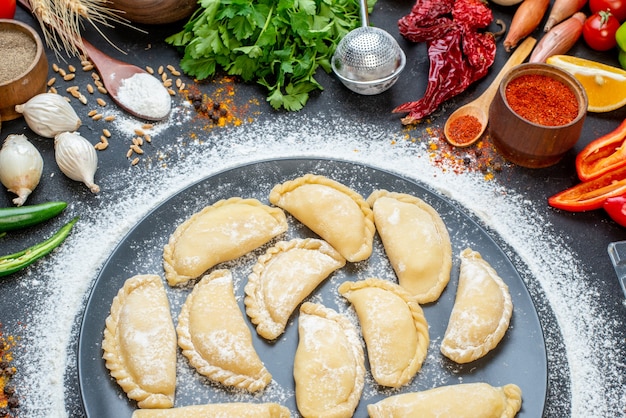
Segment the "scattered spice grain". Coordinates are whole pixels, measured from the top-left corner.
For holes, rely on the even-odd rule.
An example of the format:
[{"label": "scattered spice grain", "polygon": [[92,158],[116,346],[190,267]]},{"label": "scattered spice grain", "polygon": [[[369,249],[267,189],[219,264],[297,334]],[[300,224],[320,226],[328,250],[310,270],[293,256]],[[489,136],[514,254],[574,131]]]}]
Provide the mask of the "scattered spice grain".
[{"label": "scattered spice grain", "polygon": [[548,76],[539,74],[526,74],[515,78],[508,83],[505,90],[506,100],[514,112],[523,118],[531,122],[545,126],[562,126],[574,120],[578,114],[578,101],[575,95],[567,85],[560,81]]},{"label": "scattered spice grain", "polygon": [[15,411],[19,406],[19,399],[16,393],[15,387],[11,384],[11,380],[18,370],[12,365],[13,357],[12,350],[16,343],[16,338],[10,335],[4,335],[1,329],[2,324],[0,324],[0,416],[6,417],[17,416],[17,411]]},{"label": "scattered spice grain", "polygon": [[17,30],[4,29],[0,31],[0,53],[4,57],[0,62],[0,84],[5,83],[21,76],[27,71],[35,59],[36,55],[36,43],[28,34]]}]

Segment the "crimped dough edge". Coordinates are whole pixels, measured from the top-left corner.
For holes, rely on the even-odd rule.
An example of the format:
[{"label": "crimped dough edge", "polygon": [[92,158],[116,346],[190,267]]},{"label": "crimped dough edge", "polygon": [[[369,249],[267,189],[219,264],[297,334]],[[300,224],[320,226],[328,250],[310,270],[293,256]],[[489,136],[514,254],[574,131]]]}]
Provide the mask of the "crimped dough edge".
[{"label": "crimped dough edge", "polygon": [[430,340],[428,324],[422,309],[413,296],[397,284],[386,280],[372,277],[362,280],[353,282],[349,281],[343,283],[339,286],[338,291],[344,297],[349,300],[349,293],[371,287],[378,288],[392,293],[396,295],[406,303],[411,313],[414,324],[419,338],[415,353],[407,368],[403,370],[394,387],[399,387],[409,383],[416,374],[421,368],[426,358]]},{"label": "crimped dough edge", "polygon": [[[187,229],[194,225],[195,221],[209,212],[224,206],[242,204],[259,207],[264,210],[277,221],[277,224],[282,227],[282,232],[286,231],[288,226],[285,214],[280,208],[272,207],[264,204],[257,199],[251,198],[232,197],[228,199],[222,199],[211,205],[205,207],[192,215],[174,230],[163,250],[163,264],[165,272],[165,277],[169,285],[172,286],[183,284],[200,276],[193,277],[179,273],[174,266],[174,252],[177,240],[187,231]],[[267,238],[266,242],[280,234],[280,233]],[[213,267],[211,265],[207,270]]]},{"label": "crimped dough edge", "polygon": [[[511,297],[507,286],[497,272],[487,261],[483,259],[479,252],[466,248],[461,253],[461,259],[470,260],[474,262],[478,262],[494,281],[500,290],[504,303],[504,308],[497,326],[495,330],[485,338],[483,342],[478,345],[464,348],[456,348],[450,347],[447,343],[447,330],[442,341],[440,351],[448,358],[460,364],[472,362],[482,357],[495,348],[500,342],[508,330],[513,311],[513,306]],[[462,260],[461,267],[464,265]],[[454,313],[454,306],[452,311]]]},{"label": "crimped dough edge", "polygon": [[[363,261],[371,255],[373,248],[373,239],[375,232],[373,213],[370,207],[361,195],[349,187],[341,183],[322,175],[317,175],[308,173],[302,176],[274,186],[270,193],[269,198],[269,202],[288,211],[290,210],[282,206],[281,201],[284,196],[302,186],[308,184],[314,184],[326,186],[341,192],[356,203],[364,216],[365,227],[363,233],[363,242],[358,251],[350,254],[345,254],[340,248],[336,248],[348,261],[353,262]],[[332,245],[328,237],[320,236]],[[312,229],[313,225],[305,225]]]},{"label": "crimped dough edge", "polygon": [[[285,330],[287,323],[278,322],[272,317],[270,309],[263,296],[264,274],[270,262],[279,255],[294,249],[304,249],[319,252],[329,257],[329,261],[337,264],[336,270],[344,266],[347,261],[329,244],[321,239],[311,238],[296,238],[291,240],[278,242],[259,257],[248,277],[248,281],[244,289],[246,295],[244,301],[246,312],[252,323],[256,325],[256,330],[259,335],[268,340],[273,340],[279,337]],[[321,284],[328,276],[318,279]],[[308,295],[301,295],[300,302],[306,298]],[[267,280],[280,279],[275,277],[268,277]]]},{"label": "crimped dough edge", "polygon": [[[258,375],[255,376],[239,374],[212,364],[199,353],[196,349],[193,342],[189,327],[189,319],[190,311],[193,307],[195,294],[193,290],[191,291],[182,307],[181,311],[178,317],[178,324],[176,330],[178,334],[178,345],[181,347],[183,355],[187,358],[191,366],[195,368],[198,372],[212,380],[223,384],[224,385],[246,390],[249,392],[256,392],[265,388],[271,382],[272,377],[268,370],[264,366]],[[232,284],[231,271],[223,268],[206,275],[194,286],[194,290],[200,286],[204,286],[208,285],[213,281],[223,278],[228,278]],[[233,303],[236,303],[233,293]],[[241,320],[244,320],[242,312]]]},{"label": "crimped dough edge", "polygon": [[440,271],[436,283],[426,292],[414,295],[418,303],[423,304],[434,302],[438,299],[449,282],[452,265],[452,248],[448,230],[439,213],[430,205],[418,197],[403,193],[391,192],[384,189],[380,189],[372,192],[366,201],[373,210],[376,200],[382,197],[389,197],[403,203],[411,204],[416,206],[430,215],[432,221],[442,240],[444,253]]},{"label": "crimped dough edge", "polygon": [[139,385],[133,378],[127,369],[122,358],[119,356],[120,348],[118,342],[118,322],[121,311],[124,306],[127,295],[145,286],[158,283],[164,292],[163,284],[159,275],[144,274],[142,275],[136,275],[126,280],[122,288],[120,288],[112,303],[109,316],[106,318],[105,323],[104,335],[102,345],[105,364],[111,375],[117,382],[127,395],[129,399],[136,400],[139,408],[171,408],[174,404],[174,393],[168,394],[148,392]]},{"label": "crimped dough edge", "polygon": [[349,319],[343,315],[319,303],[305,302],[300,306],[300,313],[318,316],[336,322],[342,329],[345,333],[348,340],[354,342],[350,345],[352,348],[352,353],[357,366],[354,386],[348,398],[331,410],[321,411],[315,416],[326,418],[348,418],[352,416],[361,399],[361,396],[365,381],[365,375],[366,371],[365,364],[365,356],[358,333],[355,327]]}]

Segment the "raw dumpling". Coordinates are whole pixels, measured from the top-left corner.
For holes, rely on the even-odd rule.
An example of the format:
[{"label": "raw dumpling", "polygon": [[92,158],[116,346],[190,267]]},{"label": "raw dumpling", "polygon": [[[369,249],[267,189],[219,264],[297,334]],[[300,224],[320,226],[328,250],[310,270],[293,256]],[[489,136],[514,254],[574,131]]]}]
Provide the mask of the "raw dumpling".
[{"label": "raw dumpling", "polygon": [[290,418],[291,415],[289,409],[276,403],[254,403],[235,402],[228,403],[197,405],[187,406],[163,410],[137,410],[133,412],[132,418],[234,418]]},{"label": "raw dumpling", "polygon": [[294,360],[294,376],[297,407],[303,417],[348,418],[352,416],[359,402],[364,384],[365,369],[363,348],[356,329],[348,318],[320,304],[306,302],[301,306],[299,320],[299,340]]},{"label": "raw dumpling", "polygon": [[441,346],[441,352],[450,359],[458,363],[467,363],[478,359],[497,346],[508,328],[513,309],[511,297],[507,286],[492,267],[483,259],[479,253],[468,248],[460,253],[461,261],[458,287],[455,301]]},{"label": "raw dumpling", "polygon": [[270,193],[269,199],[271,203],[284,209],[336,249],[347,261],[354,262],[365,260],[371,255],[375,230],[372,211],[361,195],[344,185],[335,181],[320,175],[307,174],[296,179],[275,186]]},{"label": "raw dumpling", "polygon": [[502,387],[494,387],[486,383],[467,383],[440,387],[424,391],[407,393],[391,396],[367,407],[370,418],[388,418],[392,417],[415,418],[430,418],[443,417],[466,418],[513,418],[521,408],[522,396],[520,388],[513,384],[508,384]]},{"label": "raw dumpling", "polygon": [[221,200],[193,215],[175,230],[164,249],[164,265],[166,279],[170,285],[177,285],[198,277],[212,267],[222,262],[233,260],[259,247],[287,230],[286,216],[281,209],[267,206],[255,199],[244,199],[236,197],[226,200]]},{"label": "raw dumpling", "polygon": [[266,387],[271,382],[271,376],[256,352],[252,342],[252,336],[234,296],[232,276],[229,270],[222,269],[205,276],[196,284],[184,303],[178,318],[178,343],[189,362],[200,374],[225,385],[256,392]]},{"label": "raw dumpling", "polygon": [[103,343],[103,356],[106,366],[130,399],[135,400],[140,408],[171,408],[174,403],[176,380],[176,359],[177,353],[176,336],[169,303],[162,280],[159,275],[138,275],[128,279],[113,300],[110,313],[106,320]]},{"label": "raw dumpling", "polygon": [[334,271],[344,266],[346,261],[337,251],[324,241],[310,238],[279,242],[258,259],[245,287],[245,298],[246,312],[256,326],[257,333],[268,340],[273,340],[283,333],[291,314],[302,301],[325,279]]},{"label": "raw dumpling", "polygon": [[367,200],[373,210],[376,228],[380,236],[387,256],[399,280],[399,284],[415,297],[419,303],[428,303],[437,300],[450,279],[450,274],[452,263],[452,250],[448,231],[443,221],[435,209],[419,198],[406,194],[377,190],[370,195]]},{"label": "raw dumpling", "polygon": [[367,349],[371,372],[376,382],[381,385],[396,388],[409,383],[421,367],[426,356],[429,343],[428,325],[421,307],[407,291],[395,283],[375,278],[370,278],[362,281],[342,283],[338,289],[340,294],[353,304],[357,314]]}]

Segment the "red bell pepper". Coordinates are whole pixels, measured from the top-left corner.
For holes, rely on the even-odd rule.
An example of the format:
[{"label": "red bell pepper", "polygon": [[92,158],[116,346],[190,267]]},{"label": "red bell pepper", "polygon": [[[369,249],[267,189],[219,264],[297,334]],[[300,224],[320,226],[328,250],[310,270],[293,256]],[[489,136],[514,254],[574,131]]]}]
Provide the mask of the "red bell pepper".
[{"label": "red bell pepper", "polygon": [[611,218],[617,223],[622,226],[626,227],[626,195],[618,196],[607,198],[603,205],[604,209]]},{"label": "red bell pepper", "polygon": [[549,205],[556,208],[574,212],[578,212],[598,209],[602,208],[605,201],[610,197],[620,196],[626,194],[626,164],[589,181],[582,182],[570,188],[551,196],[548,200]]},{"label": "red bell pepper", "polygon": [[595,179],[610,171],[626,165],[626,118],[615,130],[591,142],[577,155],[576,162],[576,168],[578,176],[582,182]]}]

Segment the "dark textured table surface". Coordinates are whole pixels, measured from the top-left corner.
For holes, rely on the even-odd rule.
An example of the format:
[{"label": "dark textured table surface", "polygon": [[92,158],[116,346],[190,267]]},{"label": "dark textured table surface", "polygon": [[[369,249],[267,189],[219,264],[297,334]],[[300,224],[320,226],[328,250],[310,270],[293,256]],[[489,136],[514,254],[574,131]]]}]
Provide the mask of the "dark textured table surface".
[{"label": "dark textured table surface", "polygon": [[[589,361],[605,358],[607,364],[597,364],[598,374],[611,370],[602,386],[610,394],[622,398],[608,401],[605,409],[597,412],[598,416],[616,417],[624,414],[624,381],[626,358],[626,335],[624,298],[607,254],[607,245],[611,242],[626,239],[626,231],[614,223],[601,211],[573,214],[554,210],[546,204],[547,197],[576,183],[574,160],[576,153],[590,141],[615,128],[626,116],[626,108],[607,113],[588,114],[579,143],[560,163],[546,169],[527,169],[505,164],[490,181],[526,199],[531,210],[543,219],[559,248],[552,249],[556,254],[562,251],[564,263],[573,260],[571,276],[592,300],[596,313],[611,330],[607,342],[594,341],[589,348],[582,341],[582,351],[589,350]],[[146,173],[152,169],[155,189],[168,177],[168,170],[157,170],[159,142],[188,140],[203,131],[203,122],[191,117],[167,126],[137,166],[131,167],[126,156],[129,139],[114,140],[123,133],[114,133],[108,150],[99,153],[100,162],[96,179],[103,190],[98,196],[92,195],[83,185],[64,178],[54,163],[52,140],[36,137],[21,119],[2,123],[2,138],[13,133],[24,133],[37,145],[45,160],[44,177],[27,202],[38,203],[50,200],[64,200],[71,203],[68,212],[82,217],[87,221],[97,219],[100,212],[133,203],[119,201],[127,196],[125,188],[114,181],[117,175],[127,179],[131,170],[144,173],[137,178],[147,179]],[[393,107],[405,102],[418,99],[425,88],[428,63],[425,45],[412,45],[399,37],[395,21],[410,10],[412,2],[407,0],[379,1],[371,18],[371,24],[384,28],[396,36],[409,57],[407,67],[396,86],[379,96],[359,96],[348,91],[333,77],[320,71],[319,80],[326,90],[313,95],[306,107],[296,116],[324,119],[341,131],[342,120],[378,126],[377,134],[388,131],[390,138],[405,135],[398,116],[389,112]],[[578,365],[568,363],[586,358],[583,354],[565,355],[570,350],[579,350],[560,342],[559,324],[569,324],[569,318],[560,317],[564,311],[550,307],[554,302],[543,297],[543,280],[525,277],[539,311],[546,336],[552,341],[549,354],[549,381],[545,415],[554,417],[575,416],[585,402],[585,384],[577,373]],[[13,349],[18,371],[16,378],[18,393],[26,406],[30,388],[19,385],[37,380],[27,366],[32,351],[29,331],[40,318],[37,306],[42,285],[38,283],[36,292],[30,287],[39,275],[45,280],[63,280],[47,273],[49,260],[0,281],[0,317],[4,333],[22,337],[22,342]],[[178,65],[179,53],[164,42],[164,38],[180,29],[180,23],[156,27],[145,27],[146,34],[123,28],[108,32],[113,42],[129,53],[123,56],[88,28],[86,33],[89,40],[111,55],[140,66]],[[65,393],[65,410],[52,411],[49,416],[83,416],[76,360],[78,330],[85,302],[99,266],[94,266],[86,280],[85,295],[76,310],[66,347],[50,347],[68,356],[64,377]],[[70,217],[66,216],[20,233],[13,233],[0,240],[1,253],[12,252],[34,243],[51,233]],[[427,123],[418,126],[409,134],[418,139],[421,131],[442,126],[448,113],[458,105],[477,97],[496,74],[492,70],[487,77],[444,105]],[[258,86],[237,84],[237,97],[258,97],[253,107],[253,126],[277,119],[288,120],[289,114],[273,111],[264,101],[264,91]],[[496,226],[491,233],[520,270],[538,260],[527,260],[517,253],[516,243],[523,240],[531,247],[534,236],[521,237],[499,233]],[[86,114],[93,107],[74,104],[84,124],[79,130],[94,143],[98,141],[103,124],[93,122]],[[594,53],[580,42],[570,53],[617,65],[614,54]],[[120,226],[114,224],[100,233],[115,240],[121,239],[129,227],[120,219]],[[307,137],[303,136],[292,142],[285,143],[285,150],[293,149],[293,157],[304,156],[313,148],[298,145],[298,140],[306,143]],[[246,141],[247,129],[245,123],[242,127],[226,126],[224,130],[241,130],[242,138],[232,147],[255,147],[254,136]],[[213,130],[198,148],[210,149],[222,137]],[[481,214],[468,213],[489,229],[490,208],[484,208]],[[493,6],[494,14],[509,23],[513,9]],[[499,69],[508,56],[499,39],[495,69]],[[186,159],[185,153],[169,150],[165,161],[174,167],[176,159]],[[15,18],[38,27],[32,16],[19,8]],[[10,206],[12,194],[0,191],[0,207]],[[380,167],[393,170],[395,164],[385,155],[380,155]],[[198,166],[195,175],[200,172],[213,173],[210,153],[205,166]],[[586,315],[587,304],[583,303],[564,312]],[[80,71],[74,83],[84,86],[91,76]],[[209,83],[194,83],[198,88],[211,94],[216,85]],[[68,65],[48,50],[50,64]],[[174,100],[174,106],[190,111],[179,94]],[[363,138],[363,142],[389,142],[388,138]],[[42,385],[46,385],[47,370],[40,370]],[[67,58],[67,63],[79,66],[77,58]],[[255,161],[255,152],[250,152],[244,160]],[[581,336],[593,334],[592,330],[580,329]],[[106,260],[106,253],[97,258],[101,264]],[[352,161],[360,162],[359,154],[355,152]],[[259,150],[259,158],[268,158],[263,150]],[[404,145],[408,153],[415,152],[410,145]],[[453,194],[451,200],[465,200]],[[48,257],[62,257],[62,251]],[[20,378],[20,368],[28,375]],[[572,390],[583,393],[572,397]],[[62,260],[56,260],[54,266],[62,265]],[[365,164],[375,160],[370,155]],[[43,412],[50,406],[40,405]],[[574,408],[570,399],[576,399]]]}]

